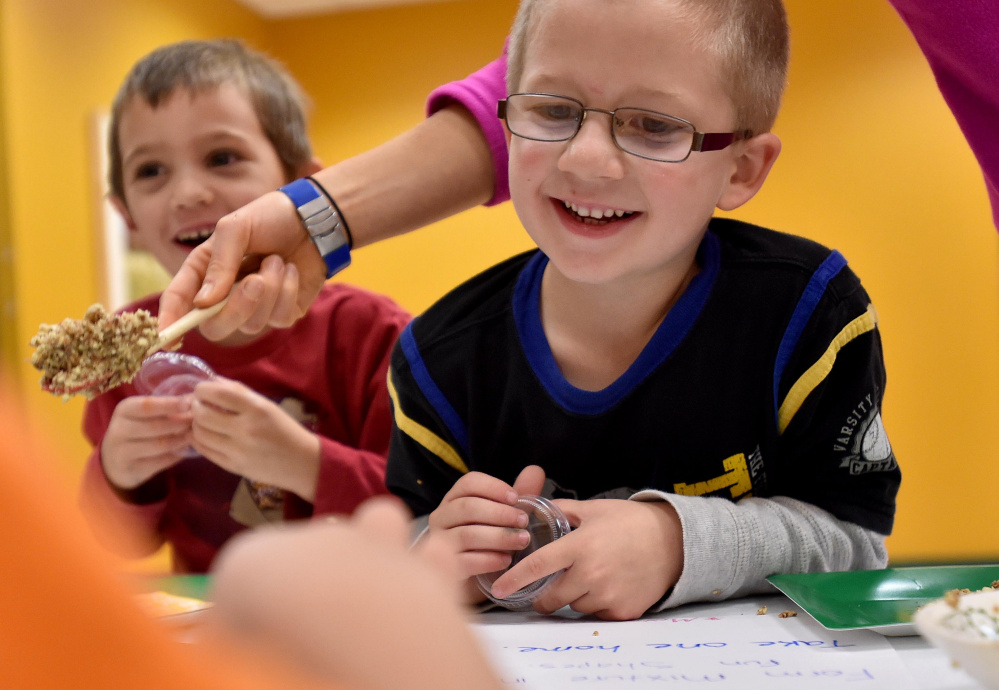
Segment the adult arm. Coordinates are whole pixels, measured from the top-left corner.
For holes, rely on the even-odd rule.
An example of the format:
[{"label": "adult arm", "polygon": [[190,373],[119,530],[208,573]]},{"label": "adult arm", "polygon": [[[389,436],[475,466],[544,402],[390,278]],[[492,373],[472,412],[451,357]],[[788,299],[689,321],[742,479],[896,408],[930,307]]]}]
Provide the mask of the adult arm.
[{"label": "adult arm", "polygon": [[999,136],[995,125],[999,120],[999,3],[982,0],[958,0],[951,2],[936,0],[890,0],[909,28],[928,61],[944,99],[953,112],[983,171],[992,207],[994,222],[999,229]]},{"label": "adult arm", "polygon": [[[490,200],[493,194],[493,169],[490,149],[474,117],[462,106],[452,103],[404,134],[374,149],[319,172],[314,176],[334,197],[348,223],[356,247],[406,232]],[[229,293],[244,254],[278,255],[296,267],[299,282],[297,303],[279,313],[272,313],[267,323],[284,328],[300,317],[314,300],[326,278],[326,267],[306,234],[290,200],[282,193],[272,191],[220,220],[211,239],[193,251],[163,293],[159,313],[162,325],[170,324],[193,307],[213,305]],[[257,303],[266,303],[258,276],[248,276],[241,290],[236,291],[220,314],[201,326],[201,332],[211,339],[220,339],[240,328],[254,314]],[[256,295],[249,291],[247,279],[260,285]]]}]

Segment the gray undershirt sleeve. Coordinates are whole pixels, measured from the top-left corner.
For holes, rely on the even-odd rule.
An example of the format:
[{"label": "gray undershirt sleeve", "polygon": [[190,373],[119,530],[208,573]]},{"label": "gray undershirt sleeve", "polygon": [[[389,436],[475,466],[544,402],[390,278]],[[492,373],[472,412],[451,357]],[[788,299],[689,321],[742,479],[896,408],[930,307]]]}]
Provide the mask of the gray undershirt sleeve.
[{"label": "gray undershirt sleeve", "polygon": [[835,571],[884,568],[887,563],[885,535],[836,518],[828,512],[811,504],[787,497],[747,498],[734,502],[721,498],[680,495],[645,489],[631,496],[631,500],[648,501],[668,501],[675,508],[682,525],[684,557],[682,574],[670,593],[652,610],[657,611],[696,601],[715,601],[757,593],[773,593],[778,591],[764,579],[771,574]]}]

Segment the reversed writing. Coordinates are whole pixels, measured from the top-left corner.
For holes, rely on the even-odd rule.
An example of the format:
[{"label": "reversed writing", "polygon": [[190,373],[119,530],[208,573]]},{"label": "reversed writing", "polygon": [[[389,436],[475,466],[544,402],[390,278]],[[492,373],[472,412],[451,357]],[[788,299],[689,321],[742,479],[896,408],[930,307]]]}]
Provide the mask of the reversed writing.
[{"label": "reversed writing", "polygon": [[614,654],[620,650],[620,645],[607,646],[601,645],[568,645],[566,646],[542,647],[534,647],[524,646],[518,647],[518,651],[522,653],[541,652],[559,652],[582,651],[606,651]]},{"label": "reversed writing", "polygon": [[708,674],[701,675],[693,674],[625,674],[613,675],[588,675],[574,676],[569,679],[573,683],[606,683],[610,682],[621,683],[677,682],[696,683],[711,683],[724,682],[726,677],[720,674],[716,675]]}]

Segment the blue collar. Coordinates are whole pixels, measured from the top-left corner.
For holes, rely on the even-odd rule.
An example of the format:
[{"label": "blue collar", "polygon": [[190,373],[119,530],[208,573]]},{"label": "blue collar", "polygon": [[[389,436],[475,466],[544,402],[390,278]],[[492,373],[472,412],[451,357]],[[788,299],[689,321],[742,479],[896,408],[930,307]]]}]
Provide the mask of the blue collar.
[{"label": "blue collar", "polygon": [[568,412],[586,415],[600,414],[610,409],[625,397],[650,374],[659,367],[684,339],[706,303],[719,268],[720,260],[720,244],[716,235],[709,230],[698,247],[697,260],[702,269],[694,278],[669,312],[641,353],[626,371],[614,382],[601,391],[588,391],[575,387],[565,379],[558,367],[544,332],[540,312],[540,293],[543,274],[550,259],[540,251],[528,261],[518,278],[513,295],[513,314],[523,350],[533,372],[549,395]]}]

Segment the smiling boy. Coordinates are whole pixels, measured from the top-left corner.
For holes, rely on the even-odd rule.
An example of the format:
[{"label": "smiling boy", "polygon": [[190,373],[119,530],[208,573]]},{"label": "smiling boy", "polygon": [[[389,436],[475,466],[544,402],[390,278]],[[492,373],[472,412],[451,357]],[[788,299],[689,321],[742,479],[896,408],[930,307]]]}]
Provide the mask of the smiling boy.
[{"label": "smiling boy", "polygon": [[[84,427],[95,448],[84,474],[81,500],[97,525],[117,524],[105,540],[131,556],[143,556],[169,542],[177,572],[205,572],[223,543],[240,530],[274,516],[287,519],[350,512],[367,497],[384,492],[384,472],[391,420],[384,380],[391,348],[409,316],[389,299],[341,284],[327,284],[304,317],[287,330],[248,326],[215,343],[194,332],[185,336],[181,351],[201,358],[223,378],[200,384],[190,398],[140,396],[127,384],[95,399],[86,409]],[[173,275],[192,250],[210,237],[218,219],[263,194],[319,169],[306,136],[303,98],[296,84],[276,63],[235,41],[185,41],[156,49],[133,66],[114,101],[109,136],[111,200],[124,219],[134,244],[150,252]],[[241,289],[264,286],[271,298],[264,310],[294,301],[298,286],[297,270],[274,256],[265,258],[256,276]],[[151,295],[125,308],[157,312],[159,295]],[[184,457],[192,445],[200,457]]]},{"label": "smiling boy", "polygon": [[[523,0],[511,34],[507,97],[498,108],[509,130],[511,195],[522,224],[540,248],[499,264],[453,291],[406,328],[394,353],[389,379],[396,418],[386,482],[419,515],[428,515],[429,530],[449,532],[460,545],[470,599],[483,598],[471,585],[475,575],[502,569],[528,540],[524,514],[512,506],[518,493],[555,496],[575,530],[526,558],[494,583],[492,595],[501,598],[547,574],[566,571],[533,605],[544,613],[568,606],[606,618],[626,618],[695,600],[713,600],[765,590],[770,573],[884,567],[900,474],[879,417],[885,377],[876,317],[868,297],[841,255],[808,240],[713,216],[715,209],[733,211],[758,193],[781,149],[773,127],[786,76],[789,36],[780,0]],[[838,442],[849,419],[855,419],[857,444]]]}]

